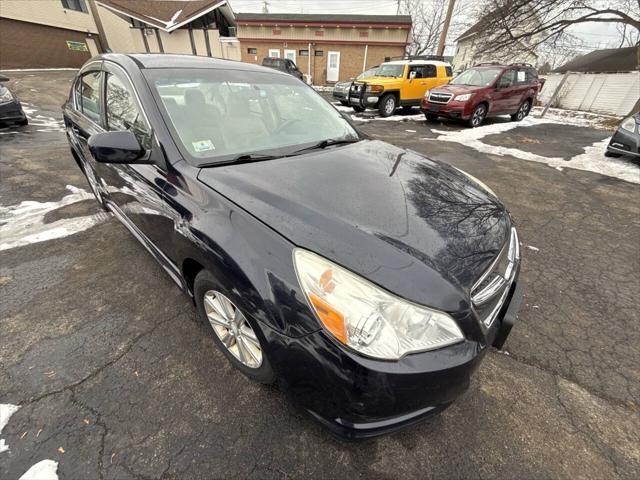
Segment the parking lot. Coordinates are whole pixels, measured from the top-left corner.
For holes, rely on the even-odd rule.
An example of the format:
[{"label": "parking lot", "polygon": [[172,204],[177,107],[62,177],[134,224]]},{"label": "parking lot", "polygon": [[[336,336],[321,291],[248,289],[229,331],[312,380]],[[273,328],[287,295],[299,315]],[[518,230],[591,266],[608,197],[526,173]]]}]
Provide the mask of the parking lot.
[{"label": "parking lot", "polygon": [[368,112],[353,117],[366,134],[452,164],[476,176],[494,190],[511,211],[518,225],[523,254],[522,273],[527,292],[518,321],[503,351],[492,350],[476,374],[469,390],[442,415],[398,433],[359,443],[337,441],[277,389],[254,384],[232,369],[195,318],[195,309],[156,262],[115,218],[100,211],[70,154],[61,121],[61,111],[74,71],[13,73],[9,85],[25,105],[32,124],[24,128],[0,131],[0,402],[6,419],[11,405],[19,406],[0,433],[0,478],[17,479],[33,465],[47,459],[57,462],[60,479],[271,477],[376,478],[640,478],[640,167],[628,159],[605,159],[602,154],[611,132],[597,127],[598,120],[556,112],[545,120],[529,117],[519,124],[500,117],[475,130],[453,123],[426,123],[417,110],[382,120]]}]

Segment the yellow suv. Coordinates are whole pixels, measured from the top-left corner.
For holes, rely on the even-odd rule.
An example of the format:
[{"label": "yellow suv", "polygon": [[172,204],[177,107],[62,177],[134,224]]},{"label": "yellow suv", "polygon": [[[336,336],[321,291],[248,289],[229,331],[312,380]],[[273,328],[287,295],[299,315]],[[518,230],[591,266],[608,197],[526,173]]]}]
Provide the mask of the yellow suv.
[{"label": "yellow suv", "polygon": [[393,114],[399,106],[409,108],[415,106],[419,106],[426,91],[448,83],[452,77],[452,68],[450,64],[439,60],[418,59],[412,58],[382,63],[374,75],[365,79],[353,82],[349,92],[349,103],[357,112],[361,112],[368,108],[377,108],[381,117],[387,117]]}]

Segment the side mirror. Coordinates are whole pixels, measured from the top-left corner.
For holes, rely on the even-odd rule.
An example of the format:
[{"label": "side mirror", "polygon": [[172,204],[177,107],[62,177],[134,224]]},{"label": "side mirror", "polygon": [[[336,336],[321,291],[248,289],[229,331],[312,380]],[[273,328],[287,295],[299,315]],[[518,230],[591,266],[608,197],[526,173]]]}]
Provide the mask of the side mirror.
[{"label": "side mirror", "polygon": [[91,153],[95,160],[101,163],[115,163],[119,164],[142,163],[147,163],[139,160],[146,154],[145,150],[140,144],[135,135],[129,131],[115,131],[95,134],[90,136],[88,140],[88,146]]},{"label": "side mirror", "polygon": [[416,76],[416,71],[411,71],[409,75],[409,80],[412,81]]}]

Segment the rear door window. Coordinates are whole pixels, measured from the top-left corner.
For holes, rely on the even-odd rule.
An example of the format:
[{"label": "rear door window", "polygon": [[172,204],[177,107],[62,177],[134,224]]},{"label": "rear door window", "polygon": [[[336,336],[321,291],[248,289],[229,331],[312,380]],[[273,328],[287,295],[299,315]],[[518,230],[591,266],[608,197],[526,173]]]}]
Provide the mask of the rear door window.
[{"label": "rear door window", "polygon": [[100,97],[100,82],[101,72],[91,72],[84,75],[81,79],[81,109],[84,115],[97,124],[102,124],[101,119],[102,107]]}]

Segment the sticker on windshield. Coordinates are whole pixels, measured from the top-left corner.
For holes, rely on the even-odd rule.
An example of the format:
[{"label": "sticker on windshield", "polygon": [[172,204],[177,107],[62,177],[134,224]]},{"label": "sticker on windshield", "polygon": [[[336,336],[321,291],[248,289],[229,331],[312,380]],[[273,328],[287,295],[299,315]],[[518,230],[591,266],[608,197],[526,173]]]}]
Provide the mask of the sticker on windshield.
[{"label": "sticker on windshield", "polygon": [[195,151],[199,153],[202,152],[208,151],[215,150],[215,147],[211,140],[202,140],[198,141],[192,142],[192,145]]}]

